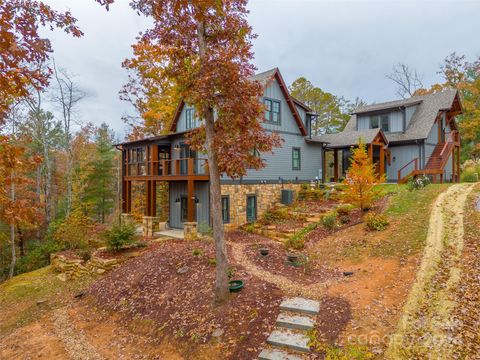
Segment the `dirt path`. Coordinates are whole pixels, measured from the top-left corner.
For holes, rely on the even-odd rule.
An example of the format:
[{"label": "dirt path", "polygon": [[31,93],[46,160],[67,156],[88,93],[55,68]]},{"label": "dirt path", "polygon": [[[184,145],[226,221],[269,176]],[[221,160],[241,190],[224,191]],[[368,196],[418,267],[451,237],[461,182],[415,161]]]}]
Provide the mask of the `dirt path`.
[{"label": "dirt path", "polygon": [[245,249],[247,245],[242,243],[235,243],[231,242],[232,250],[232,255],[235,261],[242,265],[251,274],[265,281],[276,285],[288,295],[295,296],[299,295],[316,300],[321,299],[325,294],[326,288],[330,285],[331,281],[327,281],[308,285],[303,285],[289,279],[281,275],[272,274],[268,271],[262,269],[249,260]]},{"label": "dirt path", "polygon": [[53,319],[55,334],[62,342],[67,352],[72,360],[102,360],[104,359],[88,341],[85,335],[74,327],[70,318],[67,308],[63,308],[53,311]]},{"label": "dirt path", "polygon": [[450,299],[450,295],[455,289],[460,277],[460,263],[463,246],[463,216],[467,197],[474,186],[463,184],[458,184],[452,186],[438,197],[435,203],[430,217],[427,241],[422,260],[415,282],[410,293],[396,332],[392,337],[386,355],[388,359],[406,359],[415,358],[438,359],[450,359],[451,342],[447,335],[450,325],[450,315],[455,305]]}]

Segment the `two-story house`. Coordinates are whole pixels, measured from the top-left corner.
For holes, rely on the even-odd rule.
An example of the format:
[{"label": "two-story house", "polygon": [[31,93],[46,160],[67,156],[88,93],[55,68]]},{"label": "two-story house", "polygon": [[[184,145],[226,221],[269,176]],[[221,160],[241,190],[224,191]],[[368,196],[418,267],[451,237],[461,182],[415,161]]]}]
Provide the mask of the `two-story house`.
[{"label": "two-story house", "polygon": [[[264,129],[279,134],[283,140],[283,145],[275,149],[273,154],[261,154],[266,166],[259,170],[249,169],[244,177],[237,179],[232,179],[225,176],[221,178],[223,220],[225,224],[237,225],[255,220],[274,203],[280,201],[281,189],[298,189],[301,183],[309,182],[322,177],[322,144],[310,140],[309,130],[312,119],[315,115],[312,110],[291,96],[279,70],[275,69],[255,75],[251,80],[260,82],[265,90],[262,100],[266,107],[263,125]],[[193,222],[210,224],[210,211],[208,162],[205,154],[190,150],[185,137],[191,129],[198,127],[200,122],[195,113],[195,109],[182,101],[178,106],[168,135],[147,138],[116,145],[122,152],[122,185],[123,213],[130,213],[132,204],[132,182],[140,181],[146,184],[146,217],[153,218],[157,215],[156,193],[157,183],[161,181],[168,181],[169,195],[169,204],[168,225],[173,228],[183,228],[185,223]]]},{"label": "two-story house", "polygon": [[[367,146],[369,154],[380,173],[385,173],[388,181],[403,183],[410,176],[425,174],[441,181],[459,181],[459,162],[460,142],[455,117],[463,111],[457,91],[446,91],[439,93],[413,97],[408,99],[366,106],[356,109],[342,133],[311,136],[311,123],[316,117],[311,108],[292,98],[278,68],[254,76],[251,80],[260,82],[265,90],[261,100],[266,108],[262,124],[265,130],[280,134],[284,143],[271,154],[260,154],[267,165],[259,170],[250,169],[242,179],[232,179],[225,176],[221,179],[223,222],[234,226],[256,220],[260,215],[280,199],[282,189],[299,189],[300,185],[318,179],[328,182],[336,182],[345,176],[351,154],[350,149],[362,140]],[[157,183],[168,182],[168,226],[172,228],[183,228],[186,223],[211,224],[210,213],[208,162],[205,154],[190,150],[186,140],[186,134],[201,124],[192,107],[182,101],[178,106],[168,135],[147,138],[116,145],[122,152],[122,191],[123,213],[129,214],[132,209],[132,182],[141,182],[145,184],[145,222],[152,225],[160,207],[156,202]]]},{"label": "two-story house", "polygon": [[364,106],[356,109],[343,131],[336,134],[328,134],[316,137],[312,137],[311,141],[323,144],[324,148],[324,158],[323,172],[325,181],[337,181],[344,176],[349,164],[350,148],[358,143],[360,139],[366,144],[371,158],[376,165],[379,173],[386,174],[387,181],[403,183],[411,176],[424,175],[430,176],[435,181],[447,181],[458,182],[460,177],[460,140],[455,117],[462,112],[462,106],[458,92],[454,90],[447,90],[442,92],[412,97],[408,99]]}]

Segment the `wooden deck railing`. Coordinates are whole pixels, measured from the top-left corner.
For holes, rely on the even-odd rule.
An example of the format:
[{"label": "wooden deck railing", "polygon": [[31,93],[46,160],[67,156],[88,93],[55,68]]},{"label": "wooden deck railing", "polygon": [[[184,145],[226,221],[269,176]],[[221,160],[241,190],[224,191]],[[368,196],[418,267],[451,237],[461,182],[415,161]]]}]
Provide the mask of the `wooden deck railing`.
[{"label": "wooden deck railing", "polygon": [[403,170],[405,169],[413,163],[414,163],[414,167],[413,170],[409,171],[407,175],[414,171],[418,170],[418,158],[415,158],[413,159],[401,168],[398,171],[398,178],[397,176],[398,181],[402,180],[403,179],[401,175]]}]

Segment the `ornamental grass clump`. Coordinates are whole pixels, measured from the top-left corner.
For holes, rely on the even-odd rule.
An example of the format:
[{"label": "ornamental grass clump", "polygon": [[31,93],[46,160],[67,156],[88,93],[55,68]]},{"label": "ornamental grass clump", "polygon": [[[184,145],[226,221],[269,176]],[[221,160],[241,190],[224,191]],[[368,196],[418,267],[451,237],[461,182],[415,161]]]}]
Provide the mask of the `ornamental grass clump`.
[{"label": "ornamental grass clump", "polygon": [[364,216],[364,220],[367,228],[368,230],[377,231],[381,231],[385,229],[389,224],[389,222],[386,216],[382,214],[374,212],[370,212]]},{"label": "ornamental grass clump", "polygon": [[331,211],[329,212],[323,216],[322,220],[322,224],[326,229],[331,230],[335,229],[337,226],[338,215],[336,211]]}]

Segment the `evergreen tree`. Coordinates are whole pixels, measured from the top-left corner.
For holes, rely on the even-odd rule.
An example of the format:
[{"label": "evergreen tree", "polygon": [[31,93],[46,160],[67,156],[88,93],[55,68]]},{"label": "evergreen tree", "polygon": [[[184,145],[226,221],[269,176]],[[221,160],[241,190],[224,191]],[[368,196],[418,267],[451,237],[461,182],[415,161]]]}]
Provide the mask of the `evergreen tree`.
[{"label": "evergreen tree", "polygon": [[113,133],[107,124],[103,123],[96,131],[95,138],[95,154],[90,162],[89,167],[91,171],[87,178],[87,186],[83,198],[84,203],[89,212],[101,222],[104,223],[107,215],[109,215],[114,207],[115,191],[115,165],[114,161],[115,155],[115,151],[113,147],[113,141],[114,137]]}]

